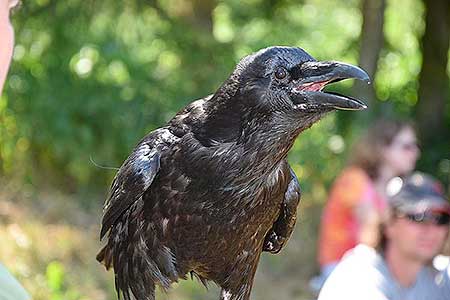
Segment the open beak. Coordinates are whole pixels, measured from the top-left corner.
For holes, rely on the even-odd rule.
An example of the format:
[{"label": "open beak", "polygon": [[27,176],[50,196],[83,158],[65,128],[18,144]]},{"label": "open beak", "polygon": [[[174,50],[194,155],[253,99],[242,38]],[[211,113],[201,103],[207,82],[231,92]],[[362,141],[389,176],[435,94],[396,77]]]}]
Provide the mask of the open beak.
[{"label": "open beak", "polygon": [[327,84],[343,80],[352,78],[364,81],[370,84],[370,79],[367,73],[359,67],[339,62],[322,62],[312,61],[301,64],[298,69],[301,75],[299,80],[295,84],[295,86],[292,91],[293,100],[294,104],[299,106],[304,105],[314,107],[332,108],[342,110],[361,110],[368,107],[361,101],[351,97],[329,92],[321,91]]}]

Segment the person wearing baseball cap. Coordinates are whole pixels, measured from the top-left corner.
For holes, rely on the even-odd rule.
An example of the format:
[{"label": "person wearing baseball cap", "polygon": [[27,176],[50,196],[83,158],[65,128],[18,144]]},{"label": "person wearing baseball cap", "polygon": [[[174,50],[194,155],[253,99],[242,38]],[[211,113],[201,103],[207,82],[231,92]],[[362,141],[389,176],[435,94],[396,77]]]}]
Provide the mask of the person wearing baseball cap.
[{"label": "person wearing baseball cap", "polygon": [[431,300],[450,300],[450,268],[449,259],[442,259],[438,270],[433,266],[432,261],[442,250],[449,234],[450,214],[450,205],[443,193],[442,187],[437,181],[427,174],[416,172],[404,179],[398,178],[393,179],[388,185],[389,205],[389,215],[380,227],[382,237],[377,249],[360,244],[346,254],[325,283],[319,295],[319,300],[337,299],[410,300],[426,299]]}]

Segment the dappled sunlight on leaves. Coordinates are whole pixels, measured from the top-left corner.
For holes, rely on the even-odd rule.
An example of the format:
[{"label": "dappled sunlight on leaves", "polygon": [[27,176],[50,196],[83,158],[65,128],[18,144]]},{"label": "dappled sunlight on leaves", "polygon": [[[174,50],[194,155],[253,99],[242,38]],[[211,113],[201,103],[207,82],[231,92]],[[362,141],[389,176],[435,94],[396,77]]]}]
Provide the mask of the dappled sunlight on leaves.
[{"label": "dappled sunlight on leaves", "polygon": [[[95,261],[95,254],[100,247],[98,234],[102,203],[115,172],[96,166],[119,167],[135,144],[148,132],[162,126],[189,102],[213,93],[227,77],[241,58],[252,52],[271,45],[301,46],[319,60],[335,60],[357,64],[362,20],[359,0],[266,1],[262,0],[194,1],[183,0],[151,1],[27,0],[13,16],[16,38],[13,60],[4,93],[0,98],[0,259],[16,276],[37,300],[115,299],[113,275]],[[299,179],[302,190],[299,220],[293,237],[281,256],[263,255],[255,286],[254,299],[311,299],[307,292],[307,280],[317,269],[313,260],[321,209],[332,181],[344,165],[352,142],[366,126],[347,126],[352,113],[340,112],[328,116],[301,135],[290,151],[288,159]],[[378,73],[373,80],[381,111],[397,116],[413,116],[417,101],[418,77],[422,61],[420,39],[424,31],[424,8],[420,0],[387,1],[385,15],[385,44],[378,62]],[[217,287],[206,292],[198,282],[183,281],[167,295],[158,292],[159,299],[217,299]],[[447,156],[440,158],[435,172],[442,178],[450,178],[450,161]],[[351,94],[351,80],[325,88],[331,91]],[[449,153],[444,141],[428,156]],[[267,292],[267,285],[278,287]]]}]

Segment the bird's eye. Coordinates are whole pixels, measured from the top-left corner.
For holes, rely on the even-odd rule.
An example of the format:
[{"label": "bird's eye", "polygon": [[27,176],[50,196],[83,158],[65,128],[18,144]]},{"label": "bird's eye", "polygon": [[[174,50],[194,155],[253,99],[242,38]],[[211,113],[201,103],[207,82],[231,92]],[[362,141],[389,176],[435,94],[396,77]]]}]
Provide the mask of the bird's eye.
[{"label": "bird's eye", "polygon": [[282,79],[286,78],[287,74],[287,71],[283,68],[278,68],[275,72],[275,76],[276,78],[281,80]]}]

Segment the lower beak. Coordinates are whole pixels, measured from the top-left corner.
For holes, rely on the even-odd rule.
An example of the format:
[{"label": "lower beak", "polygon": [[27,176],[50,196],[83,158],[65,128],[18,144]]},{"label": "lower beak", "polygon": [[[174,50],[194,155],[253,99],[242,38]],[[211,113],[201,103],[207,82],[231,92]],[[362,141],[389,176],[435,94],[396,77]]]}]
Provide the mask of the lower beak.
[{"label": "lower beak", "polygon": [[305,96],[310,99],[316,105],[324,107],[327,107],[340,110],[362,110],[368,107],[361,101],[357,99],[348,96],[344,96],[336,93],[324,92],[305,92]]}]

